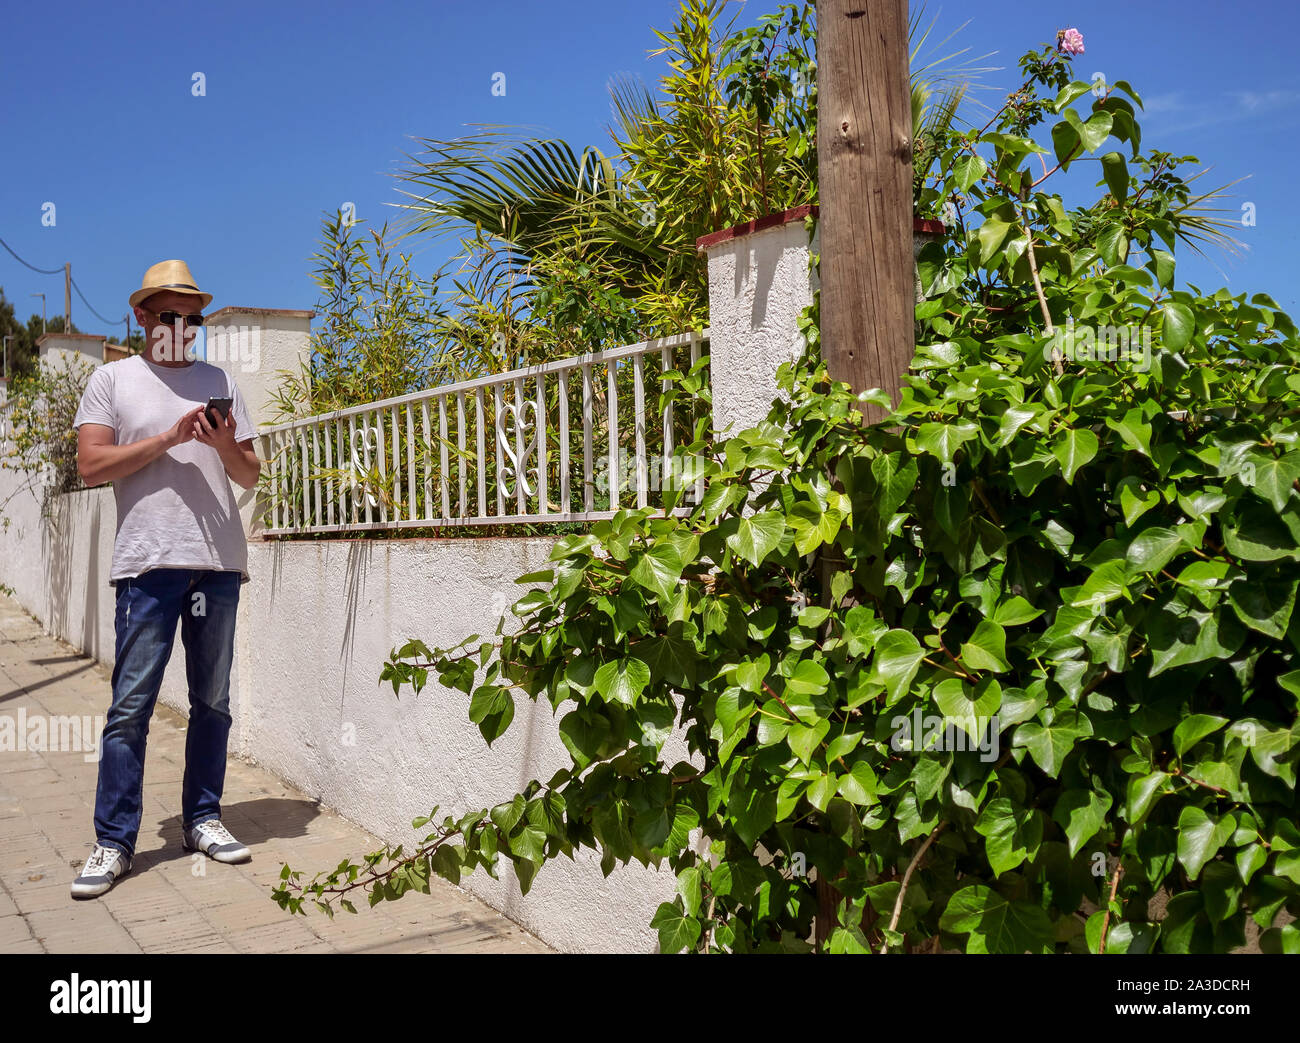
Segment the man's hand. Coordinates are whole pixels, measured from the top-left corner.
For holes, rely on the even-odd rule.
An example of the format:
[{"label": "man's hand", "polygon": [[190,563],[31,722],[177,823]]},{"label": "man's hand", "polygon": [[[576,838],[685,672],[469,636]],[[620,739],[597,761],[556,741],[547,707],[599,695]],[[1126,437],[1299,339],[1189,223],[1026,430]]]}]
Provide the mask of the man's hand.
[{"label": "man's hand", "polygon": [[256,453],[250,438],[236,444],[234,435],[237,425],[233,416],[228,414],[223,416],[218,412],[218,423],[215,427],[209,423],[206,416],[205,407],[200,407],[193,423],[192,437],[203,444],[212,447],[219,453],[228,476],[244,488],[250,488],[256,484],[261,471],[261,462]]},{"label": "man's hand", "polygon": [[217,413],[218,423],[215,427],[209,423],[206,414],[206,407],[200,407],[191,414],[193,421],[191,436],[203,444],[211,446],[224,456],[237,448],[234,438],[236,423],[233,416]]},{"label": "man's hand", "polygon": [[165,433],[165,439],[169,449],[184,443],[196,437],[197,420],[207,407],[199,406],[188,411],[182,415],[173,428]]}]

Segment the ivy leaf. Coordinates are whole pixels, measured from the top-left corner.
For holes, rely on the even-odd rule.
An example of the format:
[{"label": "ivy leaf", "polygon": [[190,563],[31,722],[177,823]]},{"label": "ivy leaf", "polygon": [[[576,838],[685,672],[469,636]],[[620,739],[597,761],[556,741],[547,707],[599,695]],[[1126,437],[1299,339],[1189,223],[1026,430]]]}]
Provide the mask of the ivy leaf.
[{"label": "ivy leaf", "polygon": [[575,710],[566,715],[561,721],[559,728],[561,740],[580,769],[590,764],[596,757],[610,729],[609,721],[601,714],[590,713],[585,710]]},{"label": "ivy leaf", "polygon": [[1222,526],[1225,547],[1233,557],[1247,561],[1262,562],[1300,559],[1300,514],[1290,504],[1285,512],[1278,514],[1261,502],[1243,499],[1240,509],[1229,519],[1223,521]]},{"label": "ivy leaf", "polygon": [[918,448],[935,456],[946,464],[952,463],[956,449],[962,444],[978,435],[979,427],[971,421],[957,421],[952,423],[930,423],[922,424],[917,433],[916,442]]},{"label": "ivy leaf", "polygon": [[726,538],[726,544],[735,554],[757,567],[780,543],[785,531],[785,516],[777,511],[764,511],[747,518],[740,518],[737,530]]},{"label": "ivy leaf", "polygon": [[546,832],[534,825],[527,823],[519,833],[508,838],[509,847],[511,854],[540,866],[545,857]]},{"label": "ivy leaf", "polygon": [[988,671],[995,673],[1006,672],[1012,668],[1005,658],[1005,632],[1002,626],[988,618],[979,622],[968,640],[961,645],[960,656],[962,662],[972,669]]},{"label": "ivy leaf", "polygon": [[1052,724],[1045,725],[1032,721],[1017,726],[1012,742],[1013,746],[1024,746],[1041,769],[1054,778],[1059,774],[1062,765],[1079,740],[1093,734],[1093,728],[1090,718],[1083,714],[1069,711],[1054,720]]},{"label": "ivy leaf", "polygon": [[1004,448],[1012,442],[1021,428],[1038,415],[1038,411],[1032,407],[1021,405],[1012,405],[1003,412],[999,422],[999,430],[998,437],[995,443],[995,448]]},{"label": "ivy leaf", "polygon": [[867,682],[884,685],[888,694],[886,704],[891,705],[904,695],[917,672],[925,653],[917,638],[909,631],[893,628],[877,641]]},{"label": "ivy leaf", "polygon": [[1196,879],[1207,861],[1215,855],[1232,836],[1235,830],[1235,824],[1231,816],[1213,818],[1198,806],[1190,805],[1183,808],[1178,821],[1177,855],[1192,881]]},{"label": "ivy leaf", "polygon": [[1127,597],[1128,587],[1128,576],[1123,567],[1117,561],[1109,561],[1095,569],[1069,602],[1071,606],[1091,608],[1094,612],[1099,611],[1109,601],[1122,597]]},{"label": "ivy leaf", "polygon": [[1184,541],[1181,535],[1171,528],[1163,527],[1152,527],[1145,530],[1135,538],[1126,551],[1129,575],[1141,573],[1158,573],[1183,547]]},{"label": "ivy leaf", "polygon": [[1126,816],[1131,829],[1136,829],[1145,819],[1156,802],[1171,789],[1170,775],[1162,771],[1156,771],[1141,776],[1135,775],[1129,778],[1126,796]]},{"label": "ivy leaf", "polygon": [[966,952],[978,954],[997,954],[1048,953],[1054,951],[1052,925],[1047,912],[1038,905],[1022,901],[1011,901],[985,885],[970,885],[953,894],[940,920],[940,929],[959,934],[970,934]]},{"label": "ivy leaf", "polygon": [[678,587],[685,564],[678,549],[668,542],[656,542],[636,563],[628,573],[632,580],[656,594],[663,602],[671,599]]},{"label": "ivy leaf", "polygon": [[730,809],[733,827],[737,835],[748,847],[752,847],[761,835],[769,829],[776,820],[776,790],[760,788],[751,784],[738,792],[738,803],[733,803]]},{"label": "ivy leaf", "polygon": [[650,669],[645,663],[637,659],[622,659],[604,664],[595,672],[594,679],[595,688],[606,700],[629,706],[634,705],[650,682]]},{"label": "ivy leaf", "polygon": [[[806,697],[824,694],[830,681],[829,675],[821,663],[812,659],[801,659],[786,681],[787,702],[801,719],[809,723],[821,716],[813,702]],[[799,706],[806,707],[808,713],[800,712]],[[797,700],[791,697],[805,697]]]},{"label": "ivy leaf", "polygon": [[975,830],[986,838],[985,847],[990,866],[996,876],[1016,867],[1036,853],[1042,838],[1042,820],[1036,812],[1016,805],[1008,798],[1000,797],[989,802],[975,823]]},{"label": "ivy leaf", "polygon": [[867,805],[877,803],[877,792],[878,780],[868,764],[861,760],[854,763],[849,772],[839,777],[838,794],[853,805]]},{"label": "ivy leaf", "polygon": [[1265,459],[1252,461],[1255,465],[1255,477],[1253,487],[1256,493],[1269,501],[1280,514],[1285,509],[1293,491],[1293,484],[1300,476],[1300,452],[1292,452],[1276,458],[1270,456]]},{"label": "ivy leaf", "polygon": [[1131,527],[1142,514],[1156,506],[1161,502],[1160,494],[1153,488],[1144,488],[1141,479],[1135,476],[1128,476],[1118,483],[1119,501],[1126,525]]},{"label": "ivy leaf", "polygon": [[1067,483],[1073,483],[1074,476],[1078,469],[1086,464],[1094,458],[1099,448],[1099,441],[1095,433],[1085,428],[1067,430],[1053,447],[1053,454],[1061,464],[1063,474]]},{"label": "ivy leaf", "polygon": [[1183,719],[1174,730],[1173,743],[1176,754],[1181,757],[1190,749],[1203,739],[1228,723],[1228,718],[1201,714],[1194,714]]},{"label": "ivy leaf", "polygon": [[838,533],[844,520],[844,516],[839,510],[832,508],[822,511],[815,503],[801,502],[790,513],[789,522],[795,534],[795,548],[800,555],[806,555],[824,543],[831,543]]},{"label": "ivy leaf", "polygon": [[661,903],[649,924],[658,930],[660,951],[665,954],[673,954],[686,950],[692,950],[701,937],[702,928],[698,920],[684,914],[683,910],[675,903]]},{"label": "ivy leaf", "polygon": [[1053,819],[1065,829],[1070,857],[1074,857],[1082,848],[1101,828],[1112,802],[1110,795],[1093,789],[1066,789],[1057,802],[1053,811]]},{"label": "ivy leaf", "polygon": [[1228,599],[1237,617],[1251,629],[1280,641],[1284,638],[1289,628],[1295,604],[1298,580],[1296,576],[1273,575],[1266,578],[1248,577],[1234,581],[1228,588]]},{"label": "ivy leaf", "polygon": [[1118,434],[1127,446],[1149,457],[1151,456],[1150,438],[1152,434],[1150,424],[1143,420],[1141,409],[1134,407],[1118,420],[1112,417],[1106,418],[1106,425]]},{"label": "ivy leaf", "polygon": [[790,749],[805,765],[809,764],[814,753],[830,731],[831,721],[822,717],[815,725],[810,726],[799,724],[791,727],[786,737]]},{"label": "ivy leaf", "polygon": [[1035,608],[1023,597],[1016,595],[997,605],[991,617],[993,621],[1004,626],[1017,626],[1031,621],[1042,615],[1044,610]]},{"label": "ivy leaf", "polygon": [[837,791],[838,785],[838,779],[834,773],[827,772],[820,775],[812,782],[807,791],[807,797],[810,803],[820,811],[826,811],[831,799]]},{"label": "ivy leaf", "polygon": [[1244,639],[1244,630],[1231,613],[1202,611],[1176,598],[1146,618],[1148,641],[1152,654],[1152,666],[1149,676],[1154,677],[1176,667],[1218,659],[1229,660]]},{"label": "ivy leaf", "polygon": [[513,718],[515,709],[513,697],[507,689],[493,685],[484,684],[478,687],[472,696],[468,715],[470,720],[479,725],[480,732],[489,745],[497,738],[506,731]]},{"label": "ivy leaf", "polygon": [[1000,709],[1002,701],[1002,689],[995,678],[987,677],[974,687],[958,678],[947,678],[934,687],[932,694],[941,713],[969,736],[973,744],[978,744],[984,737],[990,718]]}]

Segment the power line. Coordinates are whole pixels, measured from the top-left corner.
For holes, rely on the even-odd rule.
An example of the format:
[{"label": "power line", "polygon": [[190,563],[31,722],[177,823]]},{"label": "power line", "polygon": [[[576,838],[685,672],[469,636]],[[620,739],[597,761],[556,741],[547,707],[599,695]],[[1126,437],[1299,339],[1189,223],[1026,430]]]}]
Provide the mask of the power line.
[{"label": "power line", "polygon": [[[128,322],[129,316],[125,315],[117,320],[108,320],[90,305],[84,294],[76,283],[74,279],[70,279],[71,285],[88,309],[102,322],[109,325],[116,325]],[[0,238],[0,244],[17,260],[28,268],[40,274],[64,274],[64,268],[47,270],[36,267],[19,256],[4,240]]]},{"label": "power line", "polygon": [[89,303],[80,289],[77,285],[75,279],[71,279],[71,284],[88,309],[102,322],[110,325],[114,325],[123,323],[128,319],[125,315],[121,318],[117,320],[108,320],[95,310]]},{"label": "power line", "polygon": [[42,274],[62,274],[63,270],[62,268],[50,270],[41,269],[34,266],[23,259],[6,243],[0,238],[0,243],[14,258],[27,267],[32,270]]}]

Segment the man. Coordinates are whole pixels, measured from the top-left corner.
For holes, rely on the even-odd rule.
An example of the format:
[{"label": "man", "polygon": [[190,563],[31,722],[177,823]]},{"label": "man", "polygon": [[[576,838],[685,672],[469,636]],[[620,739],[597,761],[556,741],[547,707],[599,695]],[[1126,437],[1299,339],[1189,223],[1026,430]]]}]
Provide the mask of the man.
[{"label": "man", "polygon": [[[230,480],[247,489],[256,485],[261,465],[253,446],[254,431],[236,384],[224,370],[195,358],[194,346],[211,294],[200,292],[185,262],[171,259],[151,266],[129,302],[147,338],[144,353],[103,365],[92,374],[73,423],[78,433],[78,470],[87,487],[112,481],[118,514],[110,584],[116,587],[115,648],[111,704],[103,731],[94,821],[97,842],[71,889],[74,898],[104,894],[131,866],[141,821],[145,751],[149,724],[179,622],[185,654],[190,708],[182,789],[182,844],[222,862],[242,862],[252,857],[219,820],[231,718],[227,699],[240,585],[248,580],[245,535]],[[204,413],[209,398],[232,398],[230,413],[211,425]]]}]

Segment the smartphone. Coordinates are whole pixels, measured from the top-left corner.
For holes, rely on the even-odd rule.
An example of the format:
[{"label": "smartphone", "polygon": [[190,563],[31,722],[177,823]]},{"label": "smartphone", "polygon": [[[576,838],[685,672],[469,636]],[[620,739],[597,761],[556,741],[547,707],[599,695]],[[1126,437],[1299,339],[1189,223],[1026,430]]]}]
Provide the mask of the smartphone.
[{"label": "smartphone", "polygon": [[218,412],[223,419],[229,415],[233,400],[231,397],[210,397],[205,412],[208,423],[214,427],[219,427]]}]

